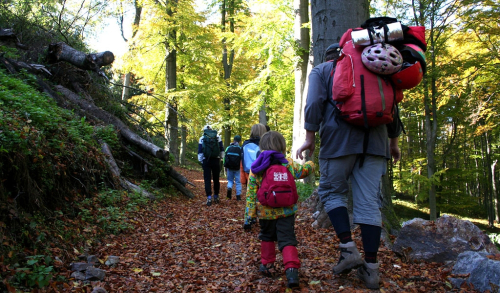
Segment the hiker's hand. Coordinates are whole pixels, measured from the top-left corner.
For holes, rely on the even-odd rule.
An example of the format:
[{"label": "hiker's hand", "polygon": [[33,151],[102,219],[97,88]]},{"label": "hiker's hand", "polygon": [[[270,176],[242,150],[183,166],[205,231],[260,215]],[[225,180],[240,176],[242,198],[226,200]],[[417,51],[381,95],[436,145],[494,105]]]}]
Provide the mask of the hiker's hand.
[{"label": "hiker's hand", "polygon": [[251,223],[247,224],[245,223],[243,226],[244,230],[247,232],[251,230],[252,223],[251,225]]},{"label": "hiker's hand", "polygon": [[310,156],[314,153],[315,147],[315,132],[311,131],[307,131],[306,134],[306,140],[301,147],[297,150],[296,154],[296,158],[304,159],[303,153],[305,150],[309,150],[309,156]]},{"label": "hiker's hand", "polygon": [[393,159],[393,163],[395,164],[397,162],[401,159],[401,153],[398,144],[398,139],[397,137],[395,138],[391,138],[390,141],[390,152]]}]

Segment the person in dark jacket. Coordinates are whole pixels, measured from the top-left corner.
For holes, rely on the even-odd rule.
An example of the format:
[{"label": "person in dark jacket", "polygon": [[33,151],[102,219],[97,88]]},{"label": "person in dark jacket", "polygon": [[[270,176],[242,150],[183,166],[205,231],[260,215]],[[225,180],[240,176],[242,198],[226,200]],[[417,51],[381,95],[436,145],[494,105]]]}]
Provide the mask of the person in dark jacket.
[{"label": "person in dark jacket", "polygon": [[[198,161],[202,164],[204,180],[206,194],[207,196],[207,206],[211,206],[212,202],[212,191],[211,182],[213,177],[214,192],[213,195],[214,195],[213,200],[215,203],[219,203],[219,198],[220,184],[219,180],[220,172],[220,161],[224,156],[224,151],[222,141],[219,135],[217,135],[217,139],[220,153],[219,152],[219,156],[215,157],[205,158],[203,151],[203,142],[204,136],[201,136],[199,140],[198,151]],[[206,125],[203,129],[203,131],[212,129],[212,126]]]},{"label": "person in dark jacket", "polygon": [[[379,289],[379,265],[377,258],[380,241],[382,223],[381,210],[381,178],[386,172],[387,160],[392,157],[396,163],[400,158],[400,151],[398,145],[398,137],[401,131],[399,116],[395,118],[393,124],[376,126],[369,129],[369,144],[365,153],[363,149],[363,141],[366,129],[347,123],[337,116],[338,111],[332,98],[333,73],[339,53],[339,44],[332,44],[326,51],[326,61],[313,68],[309,76],[309,85],[305,111],[305,117],[306,140],[296,153],[296,157],[303,159],[302,153],[307,149],[311,155],[315,148],[315,133],[319,131],[321,141],[319,154],[320,176],[318,194],[331,221],[340,242],[340,254],[338,263],[333,268],[333,274],[347,273],[353,269],[358,268],[358,275],[365,283],[369,289]],[[350,179],[353,199],[353,222],[360,225],[364,252],[363,260],[351,235],[349,217],[347,208],[349,185]],[[361,168],[359,161],[364,160]]]},{"label": "person in dark jacket", "polygon": [[235,135],[233,141],[226,149],[223,163],[227,170],[226,174],[227,174],[228,185],[227,186],[227,198],[230,199],[232,198],[232,189],[235,184],[236,187],[236,200],[241,200],[241,193],[242,189],[240,179],[240,171],[242,152],[242,148],[238,145],[241,141],[241,135]]}]

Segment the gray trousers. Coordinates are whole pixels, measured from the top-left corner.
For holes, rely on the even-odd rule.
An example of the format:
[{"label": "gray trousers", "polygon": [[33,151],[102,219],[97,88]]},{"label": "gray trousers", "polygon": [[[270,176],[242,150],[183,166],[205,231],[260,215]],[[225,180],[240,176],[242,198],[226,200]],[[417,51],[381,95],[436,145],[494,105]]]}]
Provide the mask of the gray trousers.
[{"label": "gray trousers", "polygon": [[387,159],[381,156],[365,155],[363,166],[359,168],[360,155],[350,155],[331,159],[320,159],[320,180],[318,193],[321,200],[327,213],[336,208],[341,207],[347,207],[348,203],[349,179],[351,180],[351,184],[353,197],[353,222],[357,224],[365,224],[382,227],[382,221],[381,213],[380,209],[382,204],[381,181],[381,177],[386,173]]}]

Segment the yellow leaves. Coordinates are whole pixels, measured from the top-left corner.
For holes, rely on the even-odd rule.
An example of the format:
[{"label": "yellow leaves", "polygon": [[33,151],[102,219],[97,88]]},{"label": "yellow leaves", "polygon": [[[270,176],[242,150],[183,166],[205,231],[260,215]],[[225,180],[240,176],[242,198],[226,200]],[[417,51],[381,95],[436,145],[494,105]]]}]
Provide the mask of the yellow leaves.
[{"label": "yellow leaves", "polygon": [[132,271],[136,273],[139,273],[143,271],[143,269],[139,268],[133,268]]}]

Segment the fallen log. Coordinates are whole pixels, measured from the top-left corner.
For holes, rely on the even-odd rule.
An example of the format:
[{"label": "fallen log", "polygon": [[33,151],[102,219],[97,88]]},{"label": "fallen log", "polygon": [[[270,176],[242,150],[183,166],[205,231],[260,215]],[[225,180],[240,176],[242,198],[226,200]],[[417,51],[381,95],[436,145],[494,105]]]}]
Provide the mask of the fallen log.
[{"label": "fallen log", "polygon": [[108,164],[110,171],[116,180],[120,181],[120,186],[125,189],[129,191],[138,193],[150,199],[155,199],[155,196],[139,186],[136,185],[121,177],[121,172],[115,161],[113,156],[109,147],[106,142],[101,142],[101,149],[105,156],[105,159]]},{"label": "fallen log", "polygon": [[[128,128],[120,119],[109,113],[99,108],[92,103],[82,98],[70,90],[62,86],[59,85],[55,86],[56,90],[62,94],[71,102],[77,105],[80,109],[89,114],[89,116],[94,117],[106,123],[114,125],[119,130],[121,135],[129,142],[133,143],[157,158],[167,161],[169,156],[167,151],[143,139]],[[185,195],[190,198],[195,197],[189,189],[185,188],[185,184],[188,183],[194,186],[193,184],[188,181],[185,177],[180,174],[171,167],[168,167],[168,175],[172,177],[175,180],[172,180],[174,186]]]},{"label": "fallen log", "polygon": [[86,70],[91,70],[99,72],[100,67],[105,66],[111,64],[114,60],[114,55],[112,52],[108,51],[97,53],[90,54],[86,54],[73,48],[69,46],[63,42],[55,43],[49,45],[48,51],[47,58],[48,63],[56,63],[60,61],[65,61],[79,68]]},{"label": "fallen log", "polygon": [[0,44],[2,44],[11,45],[11,44],[20,49],[27,50],[28,48],[27,46],[22,44],[19,40],[13,29],[6,29],[0,28]]},{"label": "fallen log", "polygon": [[189,198],[191,199],[194,198],[194,194],[188,189],[176,180],[174,179],[175,180],[171,180],[172,184],[183,194]]},{"label": "fallen log", "polygon": [[49,75],[53,75],[45,68],[45,66],[38,64],[28,64],[24,62],[13,60],[8,58],[4,58],[3,53],[1,54],[0,55],[0,61],[12,74],[16,74],[21,69],[25,69],[33,73],[41,73],[39,72],[45,73]]},{"label": "fallen log", "polygon": [[168,157],[168,152],[165,150],[143,139],[128,128],[120,119],[96,106],[92,103],[83,99],[78,95],[63,86],[59,85],[55,86],[56,90],[64,95],[68,100],[77,105],[83,110],[90,113],[93,116],[108,124],[112,124],[119,130],[121,135],[129,142],[133,143],[154,156],[161,159],[166,160]]}]

